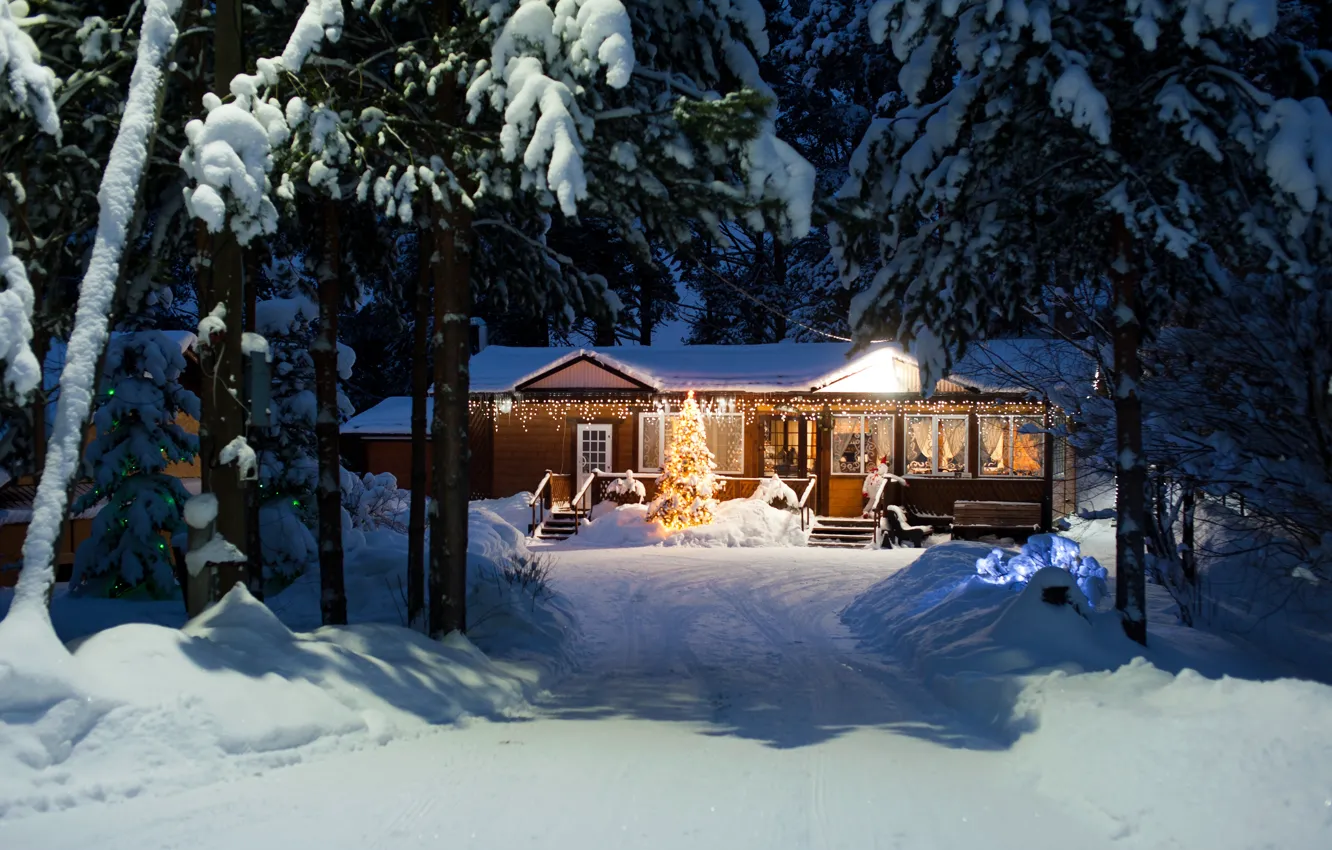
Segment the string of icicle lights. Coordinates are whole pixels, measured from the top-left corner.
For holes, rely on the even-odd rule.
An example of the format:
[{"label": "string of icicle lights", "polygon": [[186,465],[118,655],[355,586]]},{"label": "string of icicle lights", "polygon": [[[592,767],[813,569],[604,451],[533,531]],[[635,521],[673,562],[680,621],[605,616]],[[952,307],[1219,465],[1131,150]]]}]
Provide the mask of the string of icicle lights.
[{"label": "string of icicle lights", "polygon": [[[697,400],[705,413],[742,413],[746,424],[752,424],[761,416],[816,421],[826,408],[833,415],[996,414],[997,413],[1043,415],[1044,407],[1040,402],[1001,400],[978,401],[932,400],[895,401],[845,397],[814,398],[773,395],[719,395]],[[682,393],[679,397],[658,397],[648,401],[619,397],[516,398],[505,396],[469,400],[469,410],[475,414],[491,414],[494,429],[517,426],[525,431],[538,420],[545,419],[562,422],[572,419],[591,420],[622,420],[641,413],[660,412],[677,412],[684,398]]]}]

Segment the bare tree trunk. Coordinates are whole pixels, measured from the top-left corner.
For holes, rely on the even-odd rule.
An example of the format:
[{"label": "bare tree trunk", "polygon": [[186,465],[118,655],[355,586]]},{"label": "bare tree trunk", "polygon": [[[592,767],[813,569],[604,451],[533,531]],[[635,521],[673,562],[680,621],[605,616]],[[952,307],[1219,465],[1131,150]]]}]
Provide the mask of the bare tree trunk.
[{"label": "bare tree trunk", "polygon": [[1122,221],[1115,217],[1115,238],[1119,256],[1111,272],[1116,298],[1113,341],[1115,370],[1114,400],[1117,438],[1116,467],[1117,488],[1116,495],[1117,526],[1116,535],[1116,607],[1122,613],[1125,632],[1134,641],[1146,645],[1145,509],[1146,466],[1142,436],[1142,407],[1139,389],[1143,377],[1140,357],[1141,329],[1137,310],[1139,277],[1132,259],[1130,238]]},{"label": "bare tree trunk", "polygon": [[318,268],[319,330],[311,349],[315,373],[316,413],[318,537],[321,584],[321,616],[323,625],[345,625],[347,621],[347,605],[344,582],[341,514],[338,389],[337,317],[340,300],[340,266],[339,219],[337,201],[326,199],[321,202],[323,209],[323,243],[322,258]]},{"label": "bare tree trunk", "polygon": [[407,606],[409,626],[416,627],[425,608],[425,549],[427,481],[427,396],[429,380],[428,357],[428,332],[432,310],[430,278],[433,231],[424,229],[418,233],[418,275],[412,345],[411,467],[408,542]]},{"label": "bare tree trunk", "polygon": [[430,586],[429,622],[432,635],[466,631],[466,575],[467,525],[470,493],[468,392],[469,386],[471,289],[470,284],[470,215],[462,209],[448,215],[448,227],[436,230],[434,344],[433,486],[435,500],[431,507]]}]

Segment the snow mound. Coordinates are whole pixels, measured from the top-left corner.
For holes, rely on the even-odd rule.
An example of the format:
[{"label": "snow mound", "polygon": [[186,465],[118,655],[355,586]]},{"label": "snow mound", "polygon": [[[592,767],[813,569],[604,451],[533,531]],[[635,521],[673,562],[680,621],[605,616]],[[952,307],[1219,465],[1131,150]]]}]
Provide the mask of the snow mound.
[{"label": "snow mound", "polygon": [[643,505],[617,505],[607,502],[600,503],[593,510],[592,521],[562,545],[577,548],[604,548],[650,546],[746,547],[783,546],[805,546],[807,534],[801,530],[798,515],[752,499],[734,499],[718,503],[713,510],[714,521],[710,524],[668,532],[659,522],[646,520],[648,508]]},{"label": "snow mound", "polygon": [[[987,546],[967,543],[950,543],[929,547],[915,562],[871,588],[844,611],[843,619],[864,642],[902,657],[928,678],[978,674],[1025,674],[1059,669],[1068,672],[1112,669],[1130,661],[1141,648],[1125,637],[1117,614],[1094,611],[1071,573],[1050,566],[1030,574],[1027,581],[998,585],[977,574],[976,563],[991,556]],[[1057,605],[1042,601],[1048,591],[1069,601]]]},{"label": "snow mound", "polygon": [[466,639],[456,635],[441,643],[400,627],[372,624],[297,633],[285,627],[271,611],[238,585],[224,600],[179,630],[144,624],[122,625],[93,635],[68,654],[40,619],[19,611],[0,622],[0,818],[136,795],[147,790],[170,792],[302,761],[313,755],[385,743],[467,715],[522,716],[528,711],[523,682],[492,663]]},{"label": "snow mound", "polygon": [[1069,538],[1054,534],[1038,534],[1032,536],[1017,555],[996,548],[976,563],[977,574],[987,581],[997,584],[1025,583],[1041,570],[1048,568],[1064,570],[1076,578],[1078,586],[1094,610],[1107,594],[1107,571],[1094,557],[1081,555],[1079,543]]}]

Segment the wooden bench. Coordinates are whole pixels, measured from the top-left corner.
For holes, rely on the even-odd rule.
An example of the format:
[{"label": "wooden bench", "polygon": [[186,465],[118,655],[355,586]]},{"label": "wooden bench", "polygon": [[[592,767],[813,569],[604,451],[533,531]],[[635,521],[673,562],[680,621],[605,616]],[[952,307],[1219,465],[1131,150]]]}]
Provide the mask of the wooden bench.
[{"label": "wooden bench", "polygon": [[954,539],[974,539],[989,535],[1012,538],[1022,543],[1032,534],[1040,530],[1042,507],[1040,502],[1011,502],[959,500],[953,504],[954,515],[952,530]]}]

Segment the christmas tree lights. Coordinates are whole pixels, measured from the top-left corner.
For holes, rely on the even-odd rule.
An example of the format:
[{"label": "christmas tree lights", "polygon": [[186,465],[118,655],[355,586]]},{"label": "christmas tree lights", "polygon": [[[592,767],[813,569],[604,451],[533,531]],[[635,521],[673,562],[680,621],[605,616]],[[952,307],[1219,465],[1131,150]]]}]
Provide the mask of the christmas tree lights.
[{"label": "christmas tree lights", "polygon": [[662,473],[657,482],[657,495],[649,507],[646,519],[660,521],[667,529],[674,530],[711,523],[714,492],[718,486],[714,456],[707,446],[702,413],[690,390],[672,427],[672,439],[667,449]]}]

